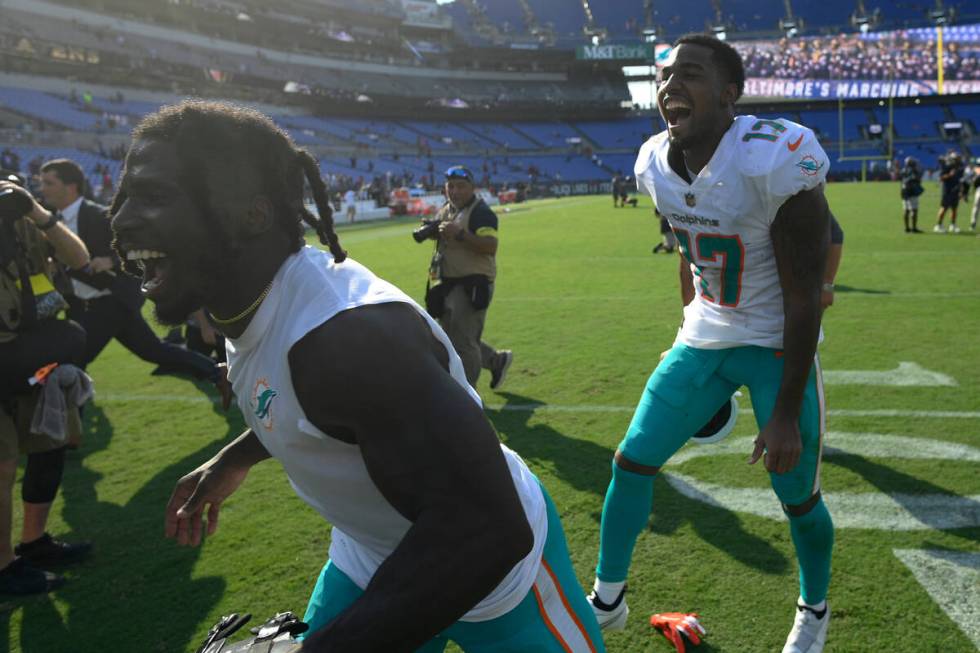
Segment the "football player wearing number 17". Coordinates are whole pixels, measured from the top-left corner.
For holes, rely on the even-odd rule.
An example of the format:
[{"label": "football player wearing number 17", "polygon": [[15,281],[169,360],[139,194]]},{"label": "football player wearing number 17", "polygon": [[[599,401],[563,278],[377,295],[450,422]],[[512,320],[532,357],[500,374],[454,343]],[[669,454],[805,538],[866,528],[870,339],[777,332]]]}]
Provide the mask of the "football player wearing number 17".
[{"label": "football player wearing number 17", "polygon": [[820,336],[821,290],[830,234],[829,209],[822,190],[829,162],[811,130],[789,121],[736,116],[734,106],[744,87],[744,68],[736,50],[715,38],[699,35],[679,38],[662,70],[657,99],[668,129],[642,145],[635,168],[639,188],[649,193],[677,236],[682,256],[681,285],[685,307],[683,325],[673,346],[650,377],[625,436],[615,455],[603,510],[597,577],[590,599],[601,626],[620,629],[626,622],[625,584],[636,539],[645,528],[652,505],[654,479],[659,470],[741,385],[748,387],[760,431],[748,463],[763,459],[774,491],[786,513],[799,564],[800,596],[784,653],[819,653],[823,648],[830,614],[826,602],[834,534],[831,517],[821,498],[819,476],[824,416],[823,395],[816,349]]}]

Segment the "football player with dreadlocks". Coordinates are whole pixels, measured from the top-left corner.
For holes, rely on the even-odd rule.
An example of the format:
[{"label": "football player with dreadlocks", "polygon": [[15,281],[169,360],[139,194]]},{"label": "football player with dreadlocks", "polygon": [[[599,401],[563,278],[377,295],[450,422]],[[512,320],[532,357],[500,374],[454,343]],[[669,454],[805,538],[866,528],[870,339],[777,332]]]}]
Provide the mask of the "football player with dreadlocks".
[{"label": "football player with dreadlocks", "polygon": [[[249,430],[178,482],[166,509],[165,532],[181,544],[194,545],[216,531],[221,503],[240,486],[252,466],[274,456],[283,466],[296,493],[333,525],[329,560],[315,584],[304,619],[311,627],[303,651],[441,651],[450,640],[467,652],[604,652],[597,624],[574,575],[557,511],[538,481],[516,454],[500,444],[445,332],[407,295],[350,259],[339,244],[317,162],[266,117],[254,111],[221,103],[185,102],[146,117],[135,130],[118,196],[110,208],[120,257],[142,268],[143,286],[161,321],[177,325],[201,306],[225,337],[230,379]],[[313,226],[330,253],[304,245],[301,220]],[[319,218],[303,208],[304,183],[311,187]]]}]

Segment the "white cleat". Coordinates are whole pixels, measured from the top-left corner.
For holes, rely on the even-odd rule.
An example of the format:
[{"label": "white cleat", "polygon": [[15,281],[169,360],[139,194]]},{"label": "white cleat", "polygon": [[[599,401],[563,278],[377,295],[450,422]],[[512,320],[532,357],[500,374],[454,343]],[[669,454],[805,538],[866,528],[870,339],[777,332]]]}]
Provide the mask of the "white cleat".
[{"label": "white cleat", "polygon": [[818,612],[798,602],[796,615],[793,627],[782,650],[782,653],[822,653],[826,640],[830,616],[829,604],[825,604],[824,609]]},{"label": "white cleat", "polygon": [[607,604],[601,601],[595,591],[588,595],[587,599],[592,607],[596,619],[601,630],[612,631],[622,631],[625,627],[629,611],[625,598],[626,588],[625,586],[617,598],[611,604]]},{"label": "white cleat", "polygon": [[935,224],[933,231],[937,233],[944,233],[945,229],[943,225],[937,224],[936,226]]},{"label": "white cleat", "polygon": [[957,234],[961,232],[960,228],[956,225],[952,223],[949,227],[948,233],[955,233]]}]

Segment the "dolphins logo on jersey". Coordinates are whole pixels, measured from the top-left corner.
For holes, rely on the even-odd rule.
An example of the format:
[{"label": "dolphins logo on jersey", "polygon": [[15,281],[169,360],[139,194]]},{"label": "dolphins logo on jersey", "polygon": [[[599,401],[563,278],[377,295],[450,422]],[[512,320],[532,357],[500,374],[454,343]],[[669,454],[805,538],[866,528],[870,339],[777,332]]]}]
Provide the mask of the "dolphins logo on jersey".
[{"label": "dolphins logo on jersey", "polygon": [[797,163],[796,166],[801,169],[802,173],[807,176],[815,176],[822,168],[824,164],[816,160],[816,158],[809,154],[804,156],[802,160]]},{"label": "dolphins logo on jersey", "polygon": [[255,416],[266,430],[272,431],[273,426],[273,419],[271,408],[273,399],[278,396],[278,392],[271,387],[267,379],[263,377],[256,380],[253,390],[250,403]]}]

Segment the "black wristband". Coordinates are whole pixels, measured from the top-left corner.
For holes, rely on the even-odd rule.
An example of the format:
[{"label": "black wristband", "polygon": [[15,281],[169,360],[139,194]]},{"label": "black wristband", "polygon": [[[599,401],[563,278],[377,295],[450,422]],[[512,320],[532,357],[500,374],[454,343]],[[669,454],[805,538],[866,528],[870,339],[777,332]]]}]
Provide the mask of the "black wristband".
[{"label": "black wristband", "polygon": [[60,216],[56,213],[52,213],[51,217],[45,224],[41,225],[36,224],[37,228],[43,231],[49,230],[55,226],[60,220]]}]

